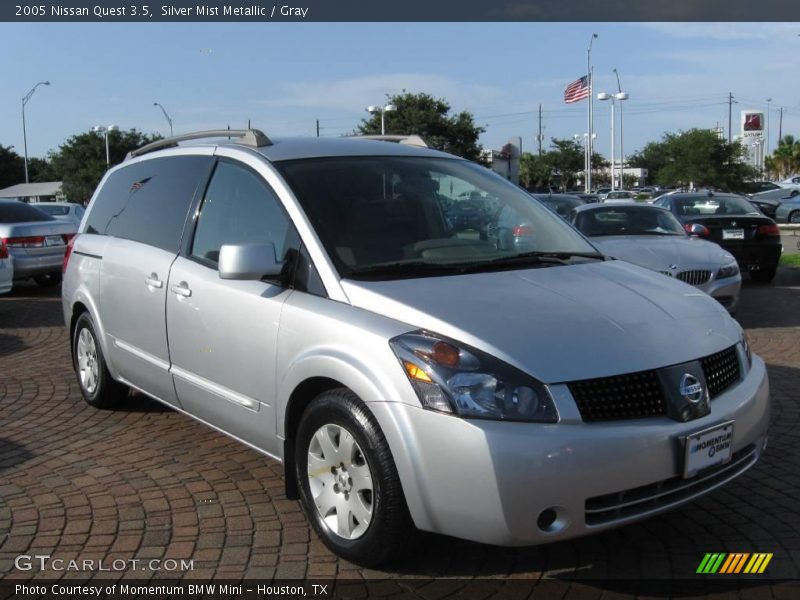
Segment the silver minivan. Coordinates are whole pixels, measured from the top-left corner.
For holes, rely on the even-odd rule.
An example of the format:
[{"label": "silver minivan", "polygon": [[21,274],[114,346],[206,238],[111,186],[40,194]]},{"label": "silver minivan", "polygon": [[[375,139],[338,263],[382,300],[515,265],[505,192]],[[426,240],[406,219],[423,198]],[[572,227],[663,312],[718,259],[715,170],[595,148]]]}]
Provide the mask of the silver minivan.
[{"label": "silver minivan", "polygon": [[[420,139],[269,139],[257,130],[189,134],[149,144],[107,173],[95,193],[64,261],[63,308],[80,389],[89,405],[109,408],[133,388],[237,439],[285,465],[286,496],[299,499],[314,529],[333,552],[363,564],[381,564],[406,550],[415,528],[505,546],[538,544],[597,532],[669,510],[723,485],[756,464],[766,445],[770,402],[765,364],[750,351],[742,329],[713,298],[682,282],[602,255],[586,238],[523,191],[482,166],[422,146]],[[497,242],[504,235],[523,235],[498,229],[498,215],[510,211],[528,243],[524,249]],[[467,198],[482,205],[465,220],[459,203]]]}]

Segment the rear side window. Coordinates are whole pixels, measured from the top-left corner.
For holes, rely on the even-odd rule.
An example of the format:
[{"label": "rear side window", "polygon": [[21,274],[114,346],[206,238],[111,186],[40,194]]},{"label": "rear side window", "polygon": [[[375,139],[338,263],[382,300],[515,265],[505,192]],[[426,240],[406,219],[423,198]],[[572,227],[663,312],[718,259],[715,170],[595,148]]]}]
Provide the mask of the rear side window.
[{"label": "rear side window", "polygon": [[209,156],[175,156],[142,161],[114,172],[108,179],[96,199],[87,220],[86,233],[107,235],[144,243],[171,252],[178,252],[183,228],[192,199],[197,188],[205,179],[214,160]]},{"label": "rear side window", "polygon": [[7,202],[0,202],[0,223],[15,223],[45,221],[52,221],[54,219],[40,210],[18,201],[9,201]]},{"label": "rear side window", "polygon": [[252,242],[272,242],[275,246],[277,260],[282,260],[287,249],[297,245],[297,236],[274,193],[256,174],[245,168],[222,160],[215,171],[204,197],[190,254],[204,262],[217,266],[221,245]]}]

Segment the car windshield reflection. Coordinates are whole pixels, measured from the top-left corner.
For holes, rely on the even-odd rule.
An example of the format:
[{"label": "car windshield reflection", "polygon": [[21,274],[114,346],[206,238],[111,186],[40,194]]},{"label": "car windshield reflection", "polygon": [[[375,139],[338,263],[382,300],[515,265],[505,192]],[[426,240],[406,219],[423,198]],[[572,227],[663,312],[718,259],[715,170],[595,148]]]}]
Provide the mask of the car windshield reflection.
[{"label": "car windshield reflection", "polygon": [[[531,199],[530,195],[483,167],[463,160],[427,158],[365,156],[287,161],[277,165],[296,195],[339,273],[344,277],[369,275],[375,277],[430,276],[544,264],[565,264],[574,261],[602,258],[595,248],[552,212]],[[543,255],[566,256],[566,260],[543,260]]]}]

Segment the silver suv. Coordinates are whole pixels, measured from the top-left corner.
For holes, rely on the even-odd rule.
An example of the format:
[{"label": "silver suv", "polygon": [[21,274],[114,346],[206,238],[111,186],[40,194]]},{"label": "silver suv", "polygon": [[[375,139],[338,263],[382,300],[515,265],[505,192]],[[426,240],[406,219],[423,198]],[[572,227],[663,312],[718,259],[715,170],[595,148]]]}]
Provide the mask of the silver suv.
[{"label": "silver suv", "polygon": [[[418,145],[420,140],[294,139],[271,141],[256,130],[204,133],[163,140],[140,149],[103,178],[65,260],[62,309],[71,334],[74,365],[83,396],[94,407],[110,407],[134,388],[284,463],[287,495],[300,501],[316,532],[335,553],[363,564],[379,564],[401,553],[416,528],[498,545],[526,545],[565,539],[621,525],[673,508],[725,484],[755,464],[766,446],[770,394],[764,362],[749,351],[742,329],[714,299],[684,283],[603,255],[572,227],[521,190],[483,167]],[[178,140],[225,135],[239,140],[177,145]],[[463,211],[465,198],[480,210]]]}]

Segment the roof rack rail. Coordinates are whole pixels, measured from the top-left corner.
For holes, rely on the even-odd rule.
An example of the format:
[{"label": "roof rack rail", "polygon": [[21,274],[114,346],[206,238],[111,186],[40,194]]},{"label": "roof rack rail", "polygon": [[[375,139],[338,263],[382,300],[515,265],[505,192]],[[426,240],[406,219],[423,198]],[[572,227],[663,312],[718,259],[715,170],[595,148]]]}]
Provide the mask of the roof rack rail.
[{"label": "roof rack rail", "polygon": [[421,136],[414,134],[410,135],[370,135],[350,136],[356,139],[361,139],[387,141],[404,145],[426,148],[430,147]]},{"label": "roof rack rail", "polygon": [[239,138],[239,143],[251,147],[256,147],[267,146],[272,144],[271,140],[261,131],[257,129],[244,129],[240,130],[220,129],[218,130],[210,130],[183,134],[158,140],[131,151],[126,155],[126,160],[143,155],[156,150],[168,147],[175,146],[180,142],[207,138],[232,137]]}]

